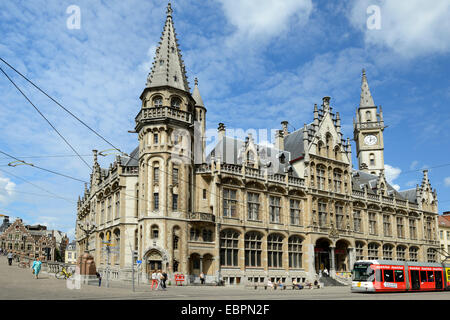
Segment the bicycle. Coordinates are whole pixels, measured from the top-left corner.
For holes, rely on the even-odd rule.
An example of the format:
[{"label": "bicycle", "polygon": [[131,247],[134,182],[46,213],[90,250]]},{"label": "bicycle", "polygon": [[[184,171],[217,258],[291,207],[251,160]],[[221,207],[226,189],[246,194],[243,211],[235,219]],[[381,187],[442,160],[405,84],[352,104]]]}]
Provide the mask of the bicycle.
[{"label": "bicycle", "polygon": [[30,268],[30,262],[21,261],[23,262],[19,262],[18,265],[20,268]]},{"label": "bicycle", "polygon": [[58,279],[70,279],[72,277],[72,273],[68,271],[67,271],[65,267],[63,267],[62,270],[56,273],[55,276]]}]

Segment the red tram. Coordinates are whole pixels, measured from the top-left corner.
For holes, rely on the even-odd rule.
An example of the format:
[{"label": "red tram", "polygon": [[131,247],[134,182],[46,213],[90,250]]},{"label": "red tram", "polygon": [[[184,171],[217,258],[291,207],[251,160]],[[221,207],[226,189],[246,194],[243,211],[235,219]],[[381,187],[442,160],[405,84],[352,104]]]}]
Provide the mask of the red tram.
[{"label": "red tram", "polygon": [[450,290],[450,264],[412,262],[385,260],[359,260],[354,265],[352,273],[352,281],[351,292],[401,292],[408,291],[412,292],[427,291],[437,291]]}]

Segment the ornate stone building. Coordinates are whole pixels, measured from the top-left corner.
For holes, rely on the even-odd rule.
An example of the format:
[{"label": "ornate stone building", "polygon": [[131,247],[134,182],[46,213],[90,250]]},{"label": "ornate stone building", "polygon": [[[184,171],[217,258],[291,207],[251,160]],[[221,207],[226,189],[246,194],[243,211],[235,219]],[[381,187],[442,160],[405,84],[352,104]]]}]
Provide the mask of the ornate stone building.
[{"label": "ornate stone building", "polygon": [[[342,137],[340,113],[334,113],[328,97],[324,97],[321,106],[314,105],[312,122],[293,132],[288,132],[286,120],[276,134],[274,148],[256,144],[251,135],[244,141],[226,136],[225,124],[219,123],[217,144],[209,154],[205,153],[206,108],[200,96],[197,79],[191,94],[173,23],[172,10],[169,5],[164,29],[146,85],[140,97],[141,106],[135,119],[139,145],[129,156],[117,154],[116,161],[107,169],[100,168],[95,150],[91,180],[78,204],[76,232],[79,254],[87,248],[94,255],[98,270],[104,270],[109,264],[113,278],[130,278],[132,251],[137,250],[144,277],[154,268],[166,269],[170,275],[177,272],[187,275],[188,282],[196,281],[202,271],[210,282],[222,279],[229,284],[264,282],[269,278],[289,283],[293,280],[314,279],[319,270],[327,268],[333,278],[346,277],[357,259],[388,259],[422,261],[436,261],[434,248],[439,247],[437,236],[437,194],[432,189],[425,170],[421,185],[412,190],[396,191],[386,180],[384,169],[383,113],[375,104],[369,89],[367,78],[363,72],[360,104],[355,113],[354,132],[359,170],[353,169],[350,139]],[[88,223],[96,228],[89,238],[77,227]],[[110,240],[117,253],[108,257],[104,252],[104,244]]]}]

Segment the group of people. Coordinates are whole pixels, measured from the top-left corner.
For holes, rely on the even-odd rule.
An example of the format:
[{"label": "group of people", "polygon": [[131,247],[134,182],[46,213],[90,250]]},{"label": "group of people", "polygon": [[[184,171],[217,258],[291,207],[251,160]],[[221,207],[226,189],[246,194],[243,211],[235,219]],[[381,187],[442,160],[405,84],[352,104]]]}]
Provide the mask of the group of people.
[{"label": "group of people", "polygon": [[151,275],[151,281],[152,281],[151,285],[151,289],[152,291],[155,285],[155,290],[166,290],[167,286],[166,285],[166,281],[168,277],[166,272],[161,270],[153,270],[152,274]]},{"label": "group of people", "polygon": [[[39,274],[41,270],[42,262],[41,262],[39,257],[36,257],[31,267],[32,273],[33,275],[34,273],[35,278],[38,279]],[[9,251],[7,254],[7,258],[9,266],[11,266],[14,258],[18,258],[18,256]]]},{"label": "group of people", "polygon": [[[314,283],[309,282],[308,280],[303,284],[297,282],[294,278],[292,282],[293,289],[297,289],[300,290],[304,288],[308,288],[311,289],[315,287],[320,289],[320,286],[317,280],[314,281]],[[277,282],[273,282],[269,279],[267,283],[267,287],[275,289],[279,288],[280,289],[284,289],[285,285],[280,278]]]}]

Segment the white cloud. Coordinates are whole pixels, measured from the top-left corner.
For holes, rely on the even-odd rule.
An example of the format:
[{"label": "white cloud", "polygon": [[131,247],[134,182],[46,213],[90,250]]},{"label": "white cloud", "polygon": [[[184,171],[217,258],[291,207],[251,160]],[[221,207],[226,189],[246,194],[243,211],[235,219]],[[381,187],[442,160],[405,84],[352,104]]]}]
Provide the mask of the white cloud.
[{"label": "white cloud", "polygon": [[[386,47],[403,56],[408,58],[434,53],[446,53],[450,52],[450,21],[448,18],[450,14],[450,2],[447,0],[433,0],[432,4],[421,0],[398,0],[394,1],[390,0],[375,1],[371,0],[360,0],[352,2],[349,15],[350,22],[357,28],[364,32],[365,40],[365,44],[382,47]],[[367,14],[367,8],[372,5],[376,5],[380,8],[381,26],[379,30],[374,29],[370,30],[367,26],[367,20],[373,15],[370,11]]]},{"label": "white cloud", "polygon": [[0,175],[0,204],[4,205],[10,202],[12,197],[14,196],[14,192],[16,184],[9,179],[10,178],[2,177]]},{"label": "white cloud", "polygon": [[400,191],[400,187],[399,185],[394,183],[394,180],[398,178],[398,177],[401,173],[402,170],[400,168],[396,168],[387,164],[385,164],[385,176],[388,183],[392,185],[392,187],[398,191],[399,189]]},{"label": "white cloud", "polygon": [[250,37],[259,37],[270,38],[279,34],[288,29],[289,19],[295,19],[294,23],[304,24],[308,21],[310,13],[312,12],[313,6],[311,0],[285,0],[281,1],[263,0],[219,0],[223,7],[225,15],[231,24],[238,28],[238,34]]},{"label": "white cloud", "polygon": [[450,187],[450,177],[446,177],[444,180],[444,182],[445,186]]}]

